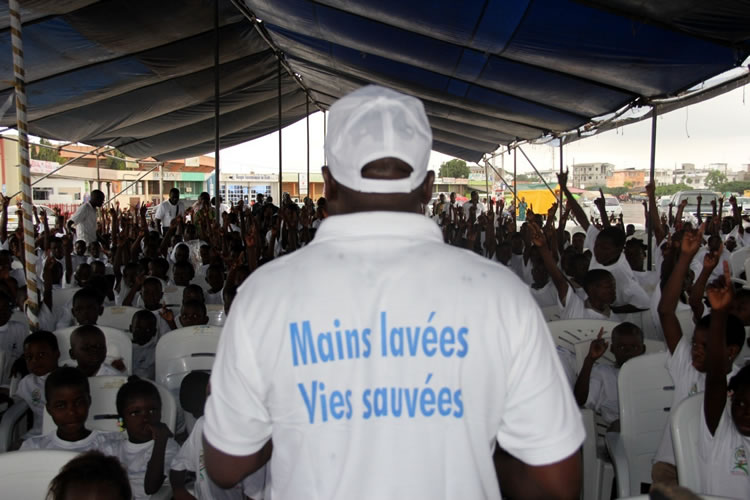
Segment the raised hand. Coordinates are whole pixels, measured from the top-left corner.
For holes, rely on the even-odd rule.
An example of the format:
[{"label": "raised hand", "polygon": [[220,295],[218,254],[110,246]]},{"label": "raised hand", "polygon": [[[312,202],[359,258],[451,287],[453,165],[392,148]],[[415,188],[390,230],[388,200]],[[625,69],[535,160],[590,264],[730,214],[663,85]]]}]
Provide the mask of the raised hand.
[{"label": "raised hand", "polygon": [[716,251],[708,252],[704,255],[703,264],[704,268],[712,271],[717,265],[720,259],[723,249],[723,245],[720,241],[719,247]]},{"label": "raised hand", "polygon": [[704,233],[706,224],[704,221],[698,229],[694,230],[686,230],[684,233],[681,244],[681,251],[691,257],[697,253],[702,244],[702,236]]},{"label": "raised hand", "polygon": [[566,171],[557,174],[558,182],[559,186],[560,185],[561,189],[565,189],[565,188],[567,184],[568,176],[568,172]]},{"label": "raised hand", "polygon": [[546,247],[547,243],[546,237],[540,227],[533,222],[529,220],[528,225],[530,238],[532,243],[536,246],[542,248]]},{"label": "raised hand", "polygon": [[722,310],[726,310],[731,306],[733,299],[733,292],[731,278],[731,274],[729,270],[729,263],[725,261],[723,267],[724,275],[712,283],[707,288],[707,294],[712,310],[718,311]]},{"label": "raised hand", "polygon": [[150,431],[151,431],[153,441],[166,441],[168,438],[173,436],[173,434],[165,424],[161,422],[156,423],[148,425]]},{"label": "raised hand", "polygon": [[597,338],[592,341],[589,347],[589,351],[587,357],[595,361],[602,357],[606,352],[609,344],[606,340],[602,338],[604,331],[602,327],[598,333]]},{"label": "raised hand", "polygon": [[159,314],[163,319],[169,323],[173,322],[174,320],[174,312],[170,309],[166,308],[166,306],[162,306],[162,307],[159,312]]},{"label": "raised hand", "polygon": [[655,187],[653,183],[649,182],[645,187],[646,192],[649,197],[654,196],[655,194]]}]

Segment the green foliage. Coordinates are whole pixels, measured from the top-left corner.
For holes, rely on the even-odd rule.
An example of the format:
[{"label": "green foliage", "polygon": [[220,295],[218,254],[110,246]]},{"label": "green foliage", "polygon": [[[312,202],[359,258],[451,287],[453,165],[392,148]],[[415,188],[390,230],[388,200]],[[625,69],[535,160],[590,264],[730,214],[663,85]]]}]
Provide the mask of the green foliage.
[{"label": "green foliage", "polygon": [[742,193],[746,190],[750,190],[750,181],[733,181],[731,182],[727,182],[717,185],[713,190],[723,193]]},{"label": "green foliage", "polygon": [[657,186],[655,189],[655,194],[657,198],[663,196],[671,195],[679,191],[688,190],[692,188],[684,183],[677,184],[664,186]]},{"label": "green foliage", "polygon": [[704,182],[709,189],[716,190],[719,185],[724,184],[728,182],[727,176],[718,170],[711,170],[707,175]]},{"label": "green foliage", "polygon": [[627,193],[629,190],[629,188],[625,186],[621,187],[603,187],[602,190],[605,194],[609,194],[618,197],[622,195]]},{"label": "green foliage", "polygon": [[465,161],[458,159],[452,159],[441,164],[440,169],[440,177],[459,178],[468,178],[469,176],[470,170]]},{"label": "green foliage", "polygon": [[537,176],[533,174],[517,174],[517,181],[520,182],[538,182],[538,176]]},{"label": "green foliage", "polygon": [[[43,161],[55,162],[60,164],[65,163],[66,159],[59,154],[50,141],[44,138],[40,138],[40,145],[31,145],[30,150],[31,158]],[[43,146],[53,146],[51,147],[41,147]]]},{"label": "green foliage", "polygon": [[[126,163],[124,160],[127,157],[117,149],[114,149],[107,152],[109,156],[104,158],[100,161],[100,165],[106,168],[118,170],[123,170],[127,168]],[[117,158],[112,158],[113,155]]]}]

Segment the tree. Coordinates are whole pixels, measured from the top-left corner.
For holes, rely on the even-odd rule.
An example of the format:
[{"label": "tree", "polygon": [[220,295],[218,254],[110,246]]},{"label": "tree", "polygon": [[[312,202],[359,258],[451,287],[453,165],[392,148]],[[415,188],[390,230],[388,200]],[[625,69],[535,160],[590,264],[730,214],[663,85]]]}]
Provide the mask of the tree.
[{"label": "tree", "polygon": [[693,184],[693,178],[688,177],[686,180],[687,184]]},{"label": "tree", "polygon": [[60,155],[54,145],[48,140],[41,137],[39,145],[32,145],[31,150],[31,158],[43,161],[55,162],[61,164],[65,162],[65,158]]},{"label": "tree", "polygon": [[539,178],[534,175],[530,174],[517,174],[516,180],[519,182],[533,182],[539,180],[537,179]]},{"label": "tree", "polygon": [[718,170],[711,170],[707,175],[704,182],[709,189],[716,190],[718,186],[722,184],[727,183],[728,180],[725,174]]},{"label": "tree", "polygon": [[440,169],[440,177],[457,178],[468,178],[469,176],[470,170],[465,161],[458,159],[452,159],[441,164]]},{"label": "tree", "polygon": [[[104,158],[102,163],[106,168],[119,170],[123,170],[127,168],[125,160],[126,156],[117,149],[114,149],[107,152],[109,156]],[[112,156],[116,157],[118,158],[112,158]]]},{"label": "tree", "polygon": [[602,190],[604,193],[612,195],[619,198],[622,195],[627,193],[629,188],[625,187],[603,187]]},{"label": "tree", "polygon": [[685,190],[691,190],[690,186],[683,183],[671,185],[661,186],[657,186],[655,190],[655,194],[657,197],[671,195],[677,192]]}]

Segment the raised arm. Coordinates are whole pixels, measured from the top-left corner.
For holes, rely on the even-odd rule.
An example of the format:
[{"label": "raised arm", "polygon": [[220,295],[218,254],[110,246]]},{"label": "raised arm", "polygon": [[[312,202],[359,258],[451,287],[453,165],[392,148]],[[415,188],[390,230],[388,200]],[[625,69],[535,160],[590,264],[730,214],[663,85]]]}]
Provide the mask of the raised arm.
[{"label": "raised arm", "polygon": [[697,319],[703,317],[704,307],[703,299],[707,283],[712,273],[719,261],[724,245],[720,243],[718,250],[715,252],[707,252],[704,257],[703,262],[703,267],[700,274],[691,288],[689,298],[689,303],[693,312],[693,317]]},{"label": "raised arm", "polygon": [[569,285],[556,263],[545,236],[540,228],[530,220],[528,225],[531,235],[531,241],[537,247],[546,268],[558,292],[558,295],[562,304],[565,305]]},{"label": "raised arm", "polygon": [[681,252],[673,270],[667,282],[662,291],[662,296],[658,306],[658,311],[663,330],[666,343],[670,353],[673,353],[683,334],[675,312],[682,288],[683,281],[693,258],[701,246],[702,235],[706,225],[702,224],[697,230],[685,231],[681,244]]},{"label": "raised arm", "polygon": [[728,313],[733,297],[730,273],[728,263],[724,261],[724,274],[723,279],[708,288],[708,296],[712,309],[709,333],[706,348],[706,375],[704,401],[704,416],[709,431],[713,436],[717,429],[727,401],[727,391],[726,360],[728,356],[726,345],[726,326]]},{"label": "raised arm", "polygon": [[557,175],[560,187],[566,198],[572,212],[579,225],[586,231],[589,229],[590,224],[584,210],[578,203],[570,192],[567,186],[568,171]]},{"label": "raised arm", "polygon": [[684,210],[687,205],[687,199],[683,199],[678,206],[675,217],[675,223],[674,227],[678,229],[679,229],[678,224],[681,224]]},{"label": "raised arm", "polygon": [[610,227],[611,225],[609,218],[606,212],[606,200],[603,193],[602,189],[600,187],[599,191],[600,197],[595,200],[594,199],[594,203],[597,208],[601,218],[603,227]]},{"label": "raised arm", "polygon": [[0,242],[4,243],[7,239],[7,223],[8,207],[11,199],[1,194],[2,198],[2,211],[0,225]]},{"label": "raised arm", "polygon": [[576,381],[574,388],[574,395],[577,403],[580,407],[584,406],[588,398],[591,373],[595,362],[605,354],[609,345],[607,341],[602,338],[604,331],[603,326],[598,333],[597,338],[593,340],[590,344],[588,353],[584,360],[583,365]]},{"label": "raised arm", "polygon": [[665,237],[665,231],[662,225],[659,217],[655,194],[655,187],[652,183],[646,184],[646,190],[648,198],[648,217],[647,221],[653,229],[653,233],[656,239],[657,246],[659,246]]}]

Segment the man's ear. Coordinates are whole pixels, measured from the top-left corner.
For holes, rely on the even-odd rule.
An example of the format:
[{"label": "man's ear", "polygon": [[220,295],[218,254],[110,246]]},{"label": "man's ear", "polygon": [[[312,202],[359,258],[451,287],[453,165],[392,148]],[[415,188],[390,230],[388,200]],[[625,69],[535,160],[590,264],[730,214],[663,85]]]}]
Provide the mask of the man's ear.
[{"label": "man's ear", "polygon": [[421,189],[421,202],[425,204],[429,203],[432,199],[434,182],[435,178],[435,171],[429,170],[426,175],[425,179],[422,184]]},{"label": "man's ear", "polygon": [[326,166],[322,166],[322,174],[324,181],[324,197],[328,200],[332,200],[336,199],[338,190],[338,185],[336,181],[330,173],[330,169]]},{"label": "man's ear", "polygon": [[729,345],[726,347],[726,351],[728,355],[731,360],[734,360],[739,353],[740,351],[740,346],[734,345]]}]

